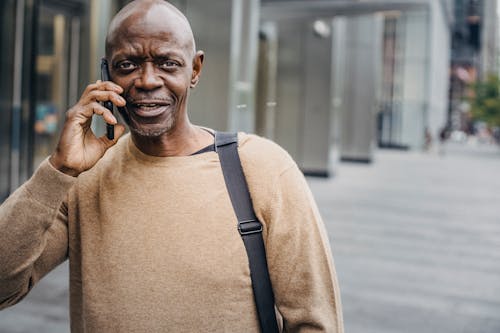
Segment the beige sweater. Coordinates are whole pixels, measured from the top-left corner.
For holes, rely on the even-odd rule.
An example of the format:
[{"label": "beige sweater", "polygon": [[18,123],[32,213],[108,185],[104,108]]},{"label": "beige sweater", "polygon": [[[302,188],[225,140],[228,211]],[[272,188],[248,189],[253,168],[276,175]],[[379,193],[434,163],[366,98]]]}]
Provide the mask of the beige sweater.
[{"label": "beige sweater", "polygon": [[[75,178],[59,173],[46,161],[40,166],[31,179],[16,191],[0,208],[0,309],[15,304],[49,271],[66,259],[70,259],[70,311],[72,332],[259,332],[245,248],[236,227],[236,219],[225,186],[217,154],[213,152],[181,157],[152,157],[141,153],[127,135],[101,159],[95,167]],[[287,153],[275,144],[253,135],[240,134],[240,155],[257,215],[263,224],[269,268],[278,310],[283,318],[284,332],[343,332],[339,291],[327,236],[316,206],[303,176]]]}]

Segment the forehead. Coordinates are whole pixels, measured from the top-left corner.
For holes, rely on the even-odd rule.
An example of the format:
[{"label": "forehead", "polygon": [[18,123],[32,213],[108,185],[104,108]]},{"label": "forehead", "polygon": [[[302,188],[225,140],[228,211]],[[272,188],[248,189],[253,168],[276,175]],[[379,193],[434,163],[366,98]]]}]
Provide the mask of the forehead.
[{"label": "forehead", "polygon": [[189,24],[186,19],[166,6],[156,6],[141,10],[134,10],[124,14],[120,17],[115,18],[111,24],[107,39],[107,51],[113,53],[118,50],[139,52],[145,49],[149,50],[166,51],[165,49],[174,49],[178,52],[188,52],[194,49],[194,42],[191,30]]}]

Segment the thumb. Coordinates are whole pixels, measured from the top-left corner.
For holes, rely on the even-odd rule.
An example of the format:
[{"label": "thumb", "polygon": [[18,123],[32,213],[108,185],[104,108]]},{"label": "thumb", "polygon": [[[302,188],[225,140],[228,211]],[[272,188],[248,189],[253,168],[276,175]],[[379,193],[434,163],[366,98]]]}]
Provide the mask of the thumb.
[{"label": "thumb", "polygon": [[106,134],[100,137],[99,139],[103,145],[106,151],[108,149],[117,143],[119,138],[125,133],[125,127],[121,124],[117,124],[115,125],[114,126],[114,139],[112,140],[108,139],[106,135]]}]

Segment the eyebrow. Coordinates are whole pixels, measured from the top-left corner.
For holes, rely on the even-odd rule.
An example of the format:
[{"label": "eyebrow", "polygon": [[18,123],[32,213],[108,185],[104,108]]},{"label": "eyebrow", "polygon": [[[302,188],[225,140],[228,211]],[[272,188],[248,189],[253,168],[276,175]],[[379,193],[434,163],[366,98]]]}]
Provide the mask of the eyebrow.
[{"label": "eyebrow", "polygon": [[[112,58],[112,62],[114,63],[118,60],[119,61],[124,59],[139,60],[143,60],[149,57],[141,55],[141,51],[131,50],[133,51],[128,51],[120,52],[113,54]],[[153,51],[153,58],[170,59],[174,58],[179,61],[184,62],[187,55],[171,50],[160,50],[162,49]]]}]

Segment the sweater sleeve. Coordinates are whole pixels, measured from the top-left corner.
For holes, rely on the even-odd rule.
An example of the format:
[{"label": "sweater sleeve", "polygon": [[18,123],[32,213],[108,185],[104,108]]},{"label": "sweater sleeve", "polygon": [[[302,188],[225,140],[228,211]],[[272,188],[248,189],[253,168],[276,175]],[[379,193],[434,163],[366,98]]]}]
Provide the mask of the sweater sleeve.
[{"label": "sweater sleeve", "polygon": [[277,307],[283,318],[284,332],[322,332],[343,333],[343,324],[339,288],[330,247],[326,231],[315,202],[304,177],[295,164],[282,172],[276,184],[274,197],[269,207],[267,228],[266,247],[270,273]]},{"label": "sweater sleeve", "polygon": [[68,246],[67,215],[63,201],[66,197],[69,189],[75,182],[76,178],[65,175],[54,169],[46,159],[30,179],[13,193],[0,207],[0,309],[13,305],[20,301],[42,277],[66,259]]}]

